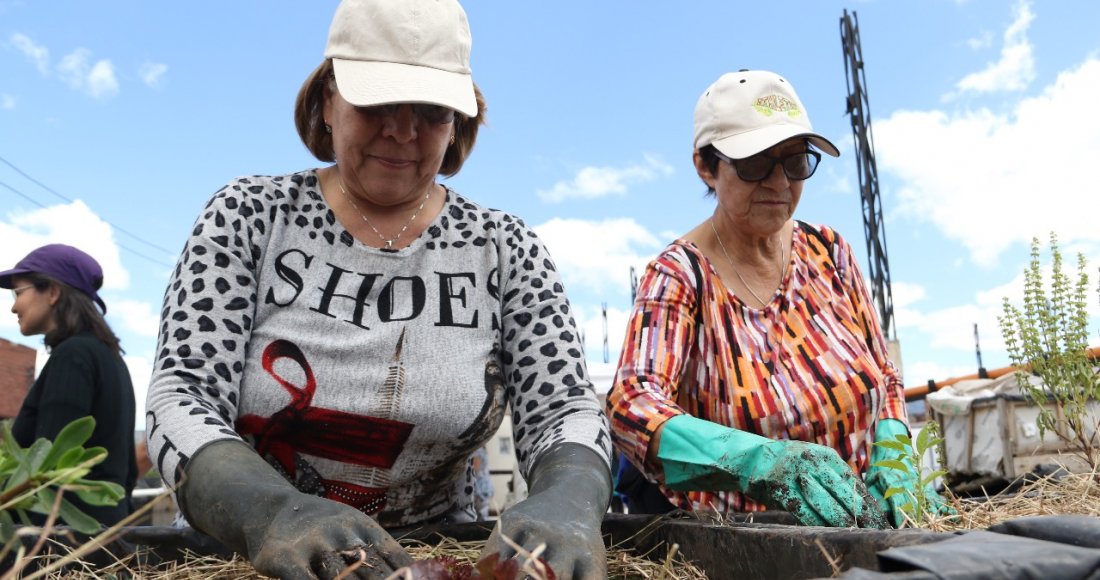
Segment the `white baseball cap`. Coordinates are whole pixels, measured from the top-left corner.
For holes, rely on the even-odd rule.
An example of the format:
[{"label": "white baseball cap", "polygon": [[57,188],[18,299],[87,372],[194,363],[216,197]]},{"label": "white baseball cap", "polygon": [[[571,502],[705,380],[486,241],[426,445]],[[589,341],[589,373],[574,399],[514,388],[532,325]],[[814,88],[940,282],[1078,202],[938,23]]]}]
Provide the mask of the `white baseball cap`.
[{"label": "white baseball cap", "polygon": [[772,72],[743,70],[738,72],[724,74],[707,89],[698,100],[694,115],[694,148],[699,149],[712,144],[723,154],[733,159],[744,159],[791,138],[804,137],[819,149],[836,158],[840,154],[836,146],[824,137],[814,132],[807,114],[792,85],[782,77]]},{"label": "white baseball cap", "polygon": [[469,63],[472,40],[465,12],[456,0],[341,0],[331,24],[324,57],[332,59],[337,86],[342,97],[355,106],[368,106],[403,102],[436,104],[451,108],[469,117],[476,116],[478,112]]}]

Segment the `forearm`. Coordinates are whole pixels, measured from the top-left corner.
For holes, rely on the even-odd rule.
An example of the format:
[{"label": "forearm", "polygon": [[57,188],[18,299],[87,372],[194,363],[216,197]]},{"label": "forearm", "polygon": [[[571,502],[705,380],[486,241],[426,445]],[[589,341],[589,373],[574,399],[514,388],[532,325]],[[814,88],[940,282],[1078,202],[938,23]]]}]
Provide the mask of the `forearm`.
[{"label": "forearm", "polygon": [[[248,554],[246,539],[252,530],[246,530],[244,522],[257,520],[243,516],[261,511],[274,512],[296,491],[290,483],[279,474],[248,445],[239,440],[223,440],[203,446],[187,463],[178,495],[180,510],[193,527],[217,539],[241,554]],[[245,494],[221,492],[245,489],[251,490],[248,502],[237,501]]]},{"label": "forearm", "polygon": [[603,514],[606,510],[610,500],[612,480],[610,470],[607,463],[602,456],[589,448],[576,443],[565,443],[549,449],[538,461],[530,475],[529,496],[561,486],[570,488],[569,496],[591,507],[592,513]]}]

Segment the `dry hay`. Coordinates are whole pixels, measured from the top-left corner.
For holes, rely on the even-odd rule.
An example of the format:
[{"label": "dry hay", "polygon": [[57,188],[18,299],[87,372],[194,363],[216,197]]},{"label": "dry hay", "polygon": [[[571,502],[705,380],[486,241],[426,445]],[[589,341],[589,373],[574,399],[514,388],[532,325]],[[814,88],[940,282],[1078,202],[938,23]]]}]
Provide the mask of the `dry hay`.
[{"label": "dry hay", "polygon": [[943,516],[929,515],[920,527],[932,531],[947,532],[982,529],[1007,520],[1023,517],[1049,515],[1080,515],[1100,517],[1100,476],[1096,473],[1072,473],[1060,472],[1025,484],[1015,492],[977,498],[951,498],[950,505],[957,511],[957,515]]},{"label": "dry hay", "polygon": [[[256,572],[248,562],[241,558],[223,559],[189,553],[183,561],[166,563],[155,567],[135,565],[132,557],[117,562],[110,566],[91,569],[76,562],[67,572],[54,572],[41,576],[45,580],[80,580],[110,577],[127,577],[144,580],[254,580],[268,578]],[[611,548],[607,550],[608,576],[612,579],[697,580],[708,578],[704,572],[677,553],[677,546],[673,545],[667,557],[661,562],[648,560],[645,554],[639,555],[621,548]],[[475,564],[485,542],[461,542],[445,539],[436,545],[419,542],[401,542],[416,561],[450,556],[460,563]],[[29,574],[23,578],[32,578]]]},{"label": "dry hay", "polygon": [[[1047,515],[1082,515],[1100,517],[1100,476],[1095,473],[1063,473],[1057,476],[1049,476],[1024,485],[1014,493],[1006,493],[979,498],[949,498],[949,504],[959,513],[948,516],[927,515],[919,527],[934,532],[948,532],[983,529],[1000,522],[1021,517]],[[135,565],[132,559],[123,560],[105,568],[76,570],[39,576],[47,580],[79,580],[112,576],[151,580],[251,580],[264,578],[240,557],[228,560],[192,554],[182,561],[163,564],[155,568]],[[686,561],[673,545],[664,561],[654,561],[625,549],[611,548],[607,552],[609,578],[633,579],[692,580],[707,578],[704,572]],[[401,542],[416,560],[446,557],[473,564],[479,557],[483,542],[458,542],[444,538],[437,544],[408,541]]]}]

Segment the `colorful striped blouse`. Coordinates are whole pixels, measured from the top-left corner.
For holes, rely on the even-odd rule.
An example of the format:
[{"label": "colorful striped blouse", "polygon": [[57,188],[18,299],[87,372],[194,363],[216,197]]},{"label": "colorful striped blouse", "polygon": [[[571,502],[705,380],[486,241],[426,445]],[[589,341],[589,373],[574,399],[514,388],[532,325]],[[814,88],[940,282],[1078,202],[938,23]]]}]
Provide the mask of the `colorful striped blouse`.
[{"label": "colorful striped blouse", "polygon": [[[726,288],[710,262],[694,244],[678,239],[649,264],[640,282],[620,358],[616,379],[607,403],[615,443],[619,450],[652,481],[663,482],[661,467],[644,462],[652,435],[667,419],[684,413],[770,438],[802,440],[832,447],[858,474],[867,471],[876,418],[893,418],[908,423],[900,374],[888,357],[886,341],[850,246],[830,228],[813,228],[797,221],[792,240],[792,258],[779,291],[763,309],[751,308]],[[736,492],[678,492],[661,487],[664,494],[678,508],[726,513],[764,510],[764,506]]]}]

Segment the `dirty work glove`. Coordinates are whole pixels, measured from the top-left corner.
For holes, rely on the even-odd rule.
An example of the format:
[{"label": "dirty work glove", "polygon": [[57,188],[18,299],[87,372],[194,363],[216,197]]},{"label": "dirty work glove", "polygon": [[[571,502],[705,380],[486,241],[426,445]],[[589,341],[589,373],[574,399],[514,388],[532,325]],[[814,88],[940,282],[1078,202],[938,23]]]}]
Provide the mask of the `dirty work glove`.
[{"label": "dirty work glove", "polygon": [[607,577],[605,547],[601,534],[601,525],[610,500],[611,478],[607,460],[589,448],[573,443],[564,443],[546,451],[531,471],[529,493],[527,498],[503,512],[484,549],[482,558],[499,552],[501,560],[514,556],[522,564],[525,559],[503,540],[503,535],[530,553],[541,544],[547,545],[542,555],[558,580],[582,579],[603,580]]},{"label": "dirty work glove", "polygon": [[260,574],[287,580],[320,578],[330,580],[356,562],[365,562],[349,577],[368,579],[385,578],[398,568],[412,563],[412,559],[398,543],[369,516],[350,506],[316,496],[301,493],[245,443],[237,440],[223,440],[205,446],[188,461],[178,496],[181,510],[193,527],[215,538],[250,561]]},{"label": "dirty work glove", "polygon": [[[903,506],[912,503],[911,509],[915,509],[920,477],[907,452],[878,445],[873,445],[871,453],[870,466],[865,476],[865,482],[869,490],[895,527],[900,528],[906,522],[906,514]],[[909,430],[903,422],[895,419],[880,419],[875,427],[875,443],[886,441],[895,443],[897,435],[909,436]],[[927,502],[929,513],[944,515],[954,514],[955,510],[948,505],[929,483],[919,490]],[[882,463],[899,462],[905,466],[905,470],[900,470]],[[886,498],[886,492],[893,487],[902,490]]]},{"label": "dirty work glove", "polygon": [[738,491],[772,509],[791,512],[803,525],[886,529],[889,524],[862,482],[832,448],[800,441],[770,439],[686,415],[681,415],[668,420],[662,428],[657,457],[663,466],[666,486],[679,491]]}]

